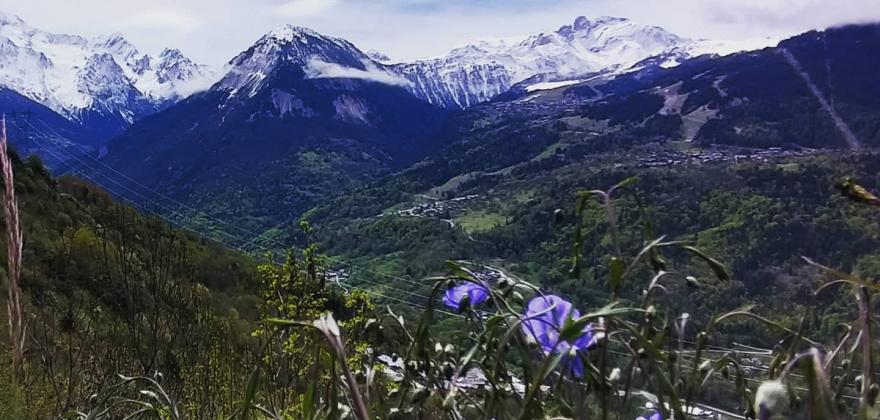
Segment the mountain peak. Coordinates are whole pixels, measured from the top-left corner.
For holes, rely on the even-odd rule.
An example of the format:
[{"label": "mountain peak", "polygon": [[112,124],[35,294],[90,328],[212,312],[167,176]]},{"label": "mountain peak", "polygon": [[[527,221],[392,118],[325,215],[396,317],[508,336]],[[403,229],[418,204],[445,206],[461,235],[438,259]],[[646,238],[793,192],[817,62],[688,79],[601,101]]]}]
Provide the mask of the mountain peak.
[{"label": "mountain peak", "polygon": [[473,42],[453,50],[446,56],[409,63],[395,64],[414,84],[412,91],[432,103],[447,107],[465,107],[488,100],[517,84],[532,79],[555,82],[577,80],[596,74],[622,71],[649,57],[660,55],[690,41],[658,27],[639,24],[622,17],[604,16],[592,19],[580,15],[569,24],[561,26],[558,30],[534,34],[524,38],[477,42]]},{"label": "mountain peak", "polygon": [[607,16],[602,16],[598,18],[593,22],[596,24],[605,24],[614,23],[629,22],[630,19],[622,17],[609,16],[605,15]]},{"label": "mountain peak", "polygon": [[309,43],[309,38],[326,39],[331,39],[310,28],[289,24],[285,24],[272,30],[262,37],[261,40],[275,40],[281,43],[291,43],[295,42],[302,43]]},{"label": "mountain peak", "polygon": [[160,53],[159,58],[164,61],[171,60],[178,60],[182,59],[189,60],[179,49],[173,48],[166,48]]},{"label": "mountain peak", "polygon": [[389,56],[375,49],[368,50],[365,54],[373,60],[380,63],[386,63],[392,61]]},{"label": "mountain peak", "polygon": [[19,26],[26,26],[26,22],[17,15],[0,12],[0,26],[12,25]]},{"label": "mountain peak", "polygon": [[631,22],[628,18],[608,16],[601,16],[591,21],[590,19],[584,16],[578,16],[572,24],[562,26],[557,32],[561,33],[575,31],[591,30],[603,26]]},{"label": "mountain peak", "polygon": [[278,68],[299,69],[301,73],[298,77],[305,77],[305,69],[315,61],[365,71],[367,63],[371,63],[370,58],[345,39],[327,36],[308,28],[288,24],[280,26],[264,35],[253,45],[230,61],[230,70],[221,80],[218,87],[234,95],[243,90],[250,96],[255,95],[266,78],[275,73]]},{"label": "mountain peak", "polygon": [[248,61],[257,61],[271,66],[280,61],[303,65],[313,59],[359,68],[364,68],[364,61],[369,60],[367,56],[346,40],[324,35],[309,28],[287,24],[274,29],[263,36],[246,51],[240,54],[230,62],[234,67]]}]

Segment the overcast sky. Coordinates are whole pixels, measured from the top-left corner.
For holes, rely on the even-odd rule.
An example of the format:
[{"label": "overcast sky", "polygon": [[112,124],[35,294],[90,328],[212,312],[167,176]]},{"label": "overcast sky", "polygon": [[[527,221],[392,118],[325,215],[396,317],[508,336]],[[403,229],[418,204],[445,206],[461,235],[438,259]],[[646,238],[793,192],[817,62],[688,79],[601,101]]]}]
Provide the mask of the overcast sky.
[{"label": "overcast sky", "polygon": [[604,15],[627,17],[642,23],[661,26],[680,35],[694,38],[739,39],[786,36],[807,30],[840,24],[880,20],[880,0],[452,0],[75,0],[0,0],[0,12],[19,15],[33,26],[53,32],[98,35],[119,31],[145,52],[157,52],[166,46],[176,47],[197,61],[210,64],[219,64],[227,61],[274,27],[287,23],[310,27],[323,33],[348,39],[364,50],[377,49],[397,60],[439,55],[472,39],[517,36],[553,30],[574,20],[576,16],[598,17]]}]

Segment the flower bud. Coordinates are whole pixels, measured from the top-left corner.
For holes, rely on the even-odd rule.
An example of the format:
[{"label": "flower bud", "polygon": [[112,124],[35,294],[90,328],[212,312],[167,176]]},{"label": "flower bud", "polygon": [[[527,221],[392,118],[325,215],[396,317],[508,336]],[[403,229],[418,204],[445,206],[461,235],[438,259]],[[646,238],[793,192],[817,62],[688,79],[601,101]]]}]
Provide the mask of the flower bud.
[{"label": "flower bud", "polygon": [[377,328],[381,326],[378,321],[374,318],[369,318],[365,323],[364,328],[365,330],[369,330],[373,328]]},{"label": "flower bud", "polygon": [[419,364],[414,361],[407,361],[405,367],[406,371],[410,373],[410,374],[414,374],[418,372],[418,365]]},{"label": "flower bud", "polygon": [[443,368],[443,372],[444,376],[447,380],[451,380],[455,372],[454,368],[451,364],[447,363],[444,363]]},{"label": "flower bud", "polygon": [[711,368],[711,361],[709,360],[705,360],[700,364],[699,369],[701,373],[705,375]]},{"label": "flower bud", "polygon": [[518,304],[522,304],[524,301],[524,297],[518,292],[514,292],[512,295],[512,299],[514,303]]},{"label": "flower bud", "polygon": [[447,395],[443,402],[443,409],[446,411],[453,411],[455,408],[455,400],[454,395],[455,394],[451,393]]},{"label": "flower bud", "polygon": [[562,209],[558,208],[554,210],[554,223],[558,225],[559,224],[561,224],[564,220],[564,214]]},{"label": "flower bud", "polygon": [[619,381],[621,376],[621,372],[620,368],[614,368],[610,373],[608,378],[608,382],[615,383]]},{"label": "flower bud", "polygon": [[389,412],[388,420],[400,420],[411,419],[413,414],[412,410],[408,409],[404,410],[401,410],[395,407],[391,409],[390,414]]},{"label": "flower bud", "polygon": [[868,392],[868,400],[869,404],[873,407],[875,404],[878,397],[878,394],[880,394],[880,385],[879,387],[877,383],[870,385]]},{"label": "flower bud", "polygon": [[781,413],[785,410],[789,403],[789,399],[787,390],[784,384],[778,381],[768,381],[761,384],[758,389],[755,399],[755,410],[759,415],[763,414],[772,415]]},{"label": "flower bud", "polygon": [[414,405],[418,405],[425,401],[428,397],[430,395],[430,391],[426,388],[422,388],[413,393],[412,402]]}]

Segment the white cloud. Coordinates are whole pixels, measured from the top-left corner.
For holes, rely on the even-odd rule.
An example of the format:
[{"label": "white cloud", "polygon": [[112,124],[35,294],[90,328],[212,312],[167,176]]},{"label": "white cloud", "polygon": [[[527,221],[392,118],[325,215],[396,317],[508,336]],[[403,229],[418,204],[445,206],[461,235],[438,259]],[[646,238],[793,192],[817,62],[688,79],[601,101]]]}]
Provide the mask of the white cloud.
[{"label": "white cloud", "polygon": [[137,1],[126,0],[0,0],[0,11],[19,15],[35,27],[50,31],[94,36],[120,31],[142,50],[157,53],[164,47],[177,47],[197,61],[220,65],[245,49],[272,28],[289,23],[308,27],[325,34],[345,38],[363,50],[375,49],[401,60],[442,55],[455,46],[474,39],[515,36],[553,30],[581,15],[593,18],[604,15],[628,17],[640,23],[660,26],[684,37],[726,40],[740,40],[769,37],[787,37],[807,30],[841,23],[880,20],[879,0],[533,0],[162,0]]},{"label": "white cloud", "polygon": [[779,28],[788,33],[804,31],[810,29],[821,29],[847,23],[862,23],[880,20],[880,4],[875,0],[778,0],[774,1],[758,0],[715,0],[710,6],[703,5],[704,13],[710,23],[753,29]]},{"label": "white cloud", "polygon": [[280,16],[292,18],[298,18],[316,16],[320,15],[328,11],[338,4],[339,0],[290,0],[278,7],[276,11]]},{"label": "white cloud", "polygon": [[399,76],[383,70],[371,64],[366,64],[366,70],[343,66],[338,64],[325,62],[318,59],[311,59],[305,69],[307,77],[312,79],[327,78],[347,78],[367,80],[386,84],[405,87],[411,84],[409,81]]},{"label": "white cloud", "polygon": [[183,10],[171,9],[150,9],[134,13],[123,21],[123,26],[140,29],[163,29],[186,33],[194,30],[201,24],[198,20]]}]

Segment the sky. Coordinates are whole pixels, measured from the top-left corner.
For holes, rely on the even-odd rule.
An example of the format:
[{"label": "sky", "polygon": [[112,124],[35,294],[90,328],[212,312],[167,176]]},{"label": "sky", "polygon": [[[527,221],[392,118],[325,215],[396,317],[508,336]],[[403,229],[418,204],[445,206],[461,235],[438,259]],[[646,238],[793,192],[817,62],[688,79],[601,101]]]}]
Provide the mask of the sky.
[{"label": "sky", "polygon": [[474,39],[521,36],[554,30],[582,15],[591,18],[607,15],[625,17],[641,23],[660,26],[684,37],[735,40],[789,36],[811,29],[821,29],[839,24],[880,21],[880,0],[75,0],[0,0],[0,12],[20,16],[32,26],[52,32],[96,36],[118,31],[145,52],[157,53],[164,47],[178,48],[196,61],[216,65],[226,62],[273,28],[288,23],[312,28],[322,33],[346,38],[363,50],[379,50],[397,61],[441,55]]}]

